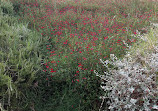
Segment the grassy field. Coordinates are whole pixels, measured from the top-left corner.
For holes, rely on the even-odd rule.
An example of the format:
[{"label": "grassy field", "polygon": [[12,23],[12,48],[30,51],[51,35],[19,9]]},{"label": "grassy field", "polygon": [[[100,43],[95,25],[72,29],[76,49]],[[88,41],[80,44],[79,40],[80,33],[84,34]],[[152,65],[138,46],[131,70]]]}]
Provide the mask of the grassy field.
[{"label": "grassy field", "polygon": [[[103,74],[107,69],[101,64],[100,59],[107,60],[110,58],[110,54],[115,54],[118,58],[122,59],[128,50],[127,43],[130,47],[134,44],[139,43],[140,39],[133,36],[132,35],[144,34],[149,33],[151,27],[151,23],[158,23],[158,2],[150,0],[1,0],[0,3],[0,67],[0,87],[0,109],[3,111],[7,110],[10,111],[84,111],[99,111],[102,100],[98,98],[105,93],[100,86],[102,80],[93,72],[96,70]],[[149,37],[154,41],[149,43],[149,44],[155,41],[150,37],[151,31]],[[106,100],[103,106],[106,107]],[[109,67],[113,67],[111,64]]]}]

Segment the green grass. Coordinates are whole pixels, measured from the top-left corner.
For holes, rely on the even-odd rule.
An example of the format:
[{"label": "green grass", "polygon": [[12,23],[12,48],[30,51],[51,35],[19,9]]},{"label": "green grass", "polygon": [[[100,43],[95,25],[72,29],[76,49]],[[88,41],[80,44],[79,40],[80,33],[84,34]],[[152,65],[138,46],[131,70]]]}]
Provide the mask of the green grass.
[{"label": "green grass", "polygon": [[[23,96],[19,95],[20,99],[15,98],[13,93],[13,99],[15,102],[10,106],[6,105],[4,106],[15,110],[26,111],[34,109],[38,111],[76,111],[94,111],[98,110],[101,103],[100,97],[103,93],[100,87],[101,80],[96,76],[93,70],[98,70],[102,72],[106,71],[99,61],[100,58],[105,59],[109,59],[109,54],[114,53],[118,58],[122,58],[128,49],[123,42],[123,40],[128,44],[132,46],[134,43],[138,43],[139,39],[131,36],[133,34],[137,35],[135,30],[139,30],[150,25],[150,21],[156,21],[158,16],[157,3],[147,1],[143,3],[138,0],[128,0],[128,2],[124,1],[120,2],[119,0],[107,1],[103,0],[99,2],[94,0],[88,0],[86,1],[80,0],[76,4],[75,1],[61,2],[51,0],[46,2],[39,0],[30,0],[26,1],[22,0],[9,0],[12,2],[1,2],[6,5],[1,5],[0,13],[2,11],[0,20],[3,22],[0,24],[1,34],[1,38],[3,42],[0,44],[2,48],[1,52],[2,58],[0,58],[0,65],[3,70],[1,71],[1,75],[5,76],[8,82],[2,84],[6,84],[8,85],[0,90],[4,94],[10,83],[16,86],[14,88],[19,90]],[[16,83],[11,82],[12,77],[8,76],[9,72],[4,68],[14,66],[13,70],[19,74],[21,80],[15,80],[18,82]],[[40,66],[40,61],[42,58],[44,65]],[[25,83],[27,85],[21,85],[20,81]],[[18,103],[22,98],[23,100],[21,104]],[[2,99],[0,99],[0,103],[2,104]],[[26,77],[29,79],[25,81]],[[7,99],[5,99],[6,103],[7,105]],[[37,87],[34,86],[38,83]],[[9,57],[5,56],[9,54]],[[23,87],[18,89],[17,87]]]}]

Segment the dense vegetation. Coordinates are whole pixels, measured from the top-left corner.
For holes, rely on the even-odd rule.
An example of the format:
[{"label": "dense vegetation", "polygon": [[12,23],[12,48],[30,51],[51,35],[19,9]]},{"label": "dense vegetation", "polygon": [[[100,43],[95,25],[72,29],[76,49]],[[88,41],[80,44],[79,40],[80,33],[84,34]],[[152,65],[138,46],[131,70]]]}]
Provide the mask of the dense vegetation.
[{"label": "dense vegetation", "polygon": [[[109,0],[101,0],[97,1],[93,0],[72,0],[65,2],[61,0],[1,0],[0,3],[0,76],[0,106],[1,110],[16,111],[64,111],[98,111],[101,103],[99,97],[105,93],[100,87],[101,79],[94,74],[94,70],[98,70],[101,74],[106,70],[102,65],[99,60],[101,58],[108,61],[110,54],[115,54],[118,58],[122,58],[128,49],[123,41],[124,41],[131,46],[139,40],[139,38],[135,38],[131,36],[132,34],[137,35],[137,29],[142,33],[147,33],[150,21],[155,22],[157,21],[158,13],[157,2],[133,0]],[[109,67],[113,67],[111,64]]]}]

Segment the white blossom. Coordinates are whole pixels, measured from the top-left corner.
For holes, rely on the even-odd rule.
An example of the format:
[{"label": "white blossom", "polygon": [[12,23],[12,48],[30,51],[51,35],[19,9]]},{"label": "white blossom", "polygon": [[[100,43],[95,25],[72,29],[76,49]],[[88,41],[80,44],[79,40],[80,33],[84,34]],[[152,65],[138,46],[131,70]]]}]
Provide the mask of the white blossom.
[{"label": "white blossom", "polygon": [[152,109],[153,108],[154,109],[158,109],[158,105],[153,105]]},{"label": "white blossom", "polygon": [[136,99],[132,99],[129,101],[133,104],[134,104],[138,101]]}]

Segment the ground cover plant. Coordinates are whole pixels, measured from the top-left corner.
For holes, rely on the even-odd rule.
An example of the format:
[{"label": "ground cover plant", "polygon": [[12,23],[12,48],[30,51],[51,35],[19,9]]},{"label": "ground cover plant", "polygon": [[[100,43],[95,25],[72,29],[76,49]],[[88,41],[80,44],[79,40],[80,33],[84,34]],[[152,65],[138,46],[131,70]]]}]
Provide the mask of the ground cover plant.
[{"label": "ground cover plant", "polygon": [[[123,58],[125,53],[128,48],[123,41],[124,41],[129,45],[131,45],[139,39],[131,36],[133,34],[137,35],[136,29],[143,33],[147,33],[150,22],[148,21],[153,21],[157,20],[158,15],[157,2],[148,1],[130,0],[100,0],[99,2],[95,0],[72,0],[68,1],[56,0],[10,0],[14,6],[13,10],[15,11],[18,18],[19,22],[28,22],[28,29],[35,30],[41,34],[43,43],[39,45],[42,59],[42,63],[41,72],[36,75],[38,79],[36,80],[35,84],[36,88],[25,91],[27,101],[23,102],[27,105],[23,110],[30,110],[46,111],[44,110],[52,111],[52,109],[57,111],[70,110],[76,111],[81,110],[92,111],[98,110],[100,105],[101,101],[99,97],[103,92],[100,86],[101,82],[100,78],[95,75],[94,70],[98,70],[101,74],[106,70],[99,61],[100,58],[109,59],[109,55],[112,53],[116,55],[119,58]],[[109,67],[113,67],[111,64]]]}]

